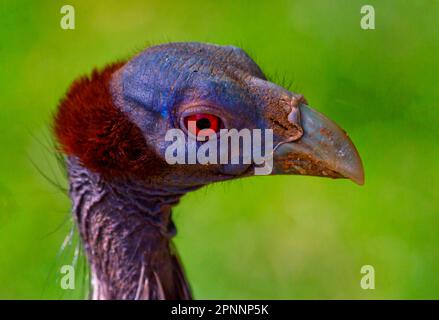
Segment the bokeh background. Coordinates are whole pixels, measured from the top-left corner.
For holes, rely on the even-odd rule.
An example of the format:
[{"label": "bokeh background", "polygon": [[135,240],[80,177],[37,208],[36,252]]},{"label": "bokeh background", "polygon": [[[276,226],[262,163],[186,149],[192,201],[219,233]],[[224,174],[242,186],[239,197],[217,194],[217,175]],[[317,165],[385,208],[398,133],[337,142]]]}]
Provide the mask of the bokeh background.
[{"label": "bokeh background", "polygon": [[[0,299],[75,299],[84,297],[83,259],[75,254],[77,238],[60,250],[71,227],[68,199],[62,189],[67,187],[63,172],[58,165],[50,135],[51,118],[58,102],[74,78],[111,61],[129,56],[148,45],[172,41],[198,41],[242,46],[271,78],[306,96],[311,105],[339,123],[348,131],[359,150],[365,164],[366,184],[362,188],[348,181],[306,177],[260,177],[210,186],[185,197],[174,213],[179,232],[176,241],[196,298],[338,299],[439,298],[439,151],[438,147],[439,1],[354,0],[226,1],[29,1],[1,0],[0,5]],[[69,291],[59,289],[59,268],[77,259],[77,290]],[[377,30],[365,31],[360,28],[360,7],[365,4],[375,5]],[[60,7],[70,3],[76,10],[76,30],[61,30]],[[376,290],[362,290],[360,268],[364,265],[375,266]]]}]

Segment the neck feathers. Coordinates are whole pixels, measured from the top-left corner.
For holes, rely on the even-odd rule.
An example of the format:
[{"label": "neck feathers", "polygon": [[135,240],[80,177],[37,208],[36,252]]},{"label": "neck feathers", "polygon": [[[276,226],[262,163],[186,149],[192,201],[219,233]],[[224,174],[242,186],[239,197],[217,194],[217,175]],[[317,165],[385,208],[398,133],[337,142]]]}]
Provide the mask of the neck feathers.
[{"label": "neck feathers", "polygon": [[92,299],[191,299],[191,294],[182,269],[171,242],[175,229],[171,219],[171,206],[177,203],[184,192],[176,190],[164,190],[125,178],[113,179],[110,183],[100,175],[85,169],[76,158],[70,157],[68,163],[70,186],[70,194],[73,204],[73,212],[91,269],[92,289]]}]

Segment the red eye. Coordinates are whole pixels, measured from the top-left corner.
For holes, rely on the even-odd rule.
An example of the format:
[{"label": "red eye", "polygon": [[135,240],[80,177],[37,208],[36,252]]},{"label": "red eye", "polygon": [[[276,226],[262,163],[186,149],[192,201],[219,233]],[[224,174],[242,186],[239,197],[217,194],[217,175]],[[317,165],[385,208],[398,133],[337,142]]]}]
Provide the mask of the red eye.
[{"label": "red eye", "polygon": [[[184,119],[186,127],[192,134],[197,135],[198,135],[199,131],[205,129],[209,129],[214,131],[215,132],[219,132],[221,123],[221,119],[216,116],[209,114],[199,113],[201,114],[194,114],[189,116]],[[195,122],[195,127],[189,123],[190,122]]]}]

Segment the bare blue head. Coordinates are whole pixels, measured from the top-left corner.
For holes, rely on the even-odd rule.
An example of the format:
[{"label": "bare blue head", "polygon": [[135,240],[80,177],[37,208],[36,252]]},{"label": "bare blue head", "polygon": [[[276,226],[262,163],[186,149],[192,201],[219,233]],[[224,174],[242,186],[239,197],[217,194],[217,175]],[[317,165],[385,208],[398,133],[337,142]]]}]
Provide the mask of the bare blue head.
[{"label": "bare blue head", "polygon": [[[160,158],[164,159],[165,151],[171,142],[166,142],[164,138],[168,129],[179,128],[185,129],[183,119],[192,114],[202,113],[214,115],[220,119],[225,129],[272,129],[274,133],[274,145],[287,141],[275,155],[275,174],[302,174],[335,177],[348,177],[361,184],[363,177],[361,161],[355,148],[346,134],[328,119],[307,106],[303,97],[268,81],[258,66],[241,48],[198,43],[170,43],[149,48],[137,55],[127,63],[113,76],[111,87],[116,105],[140,128],[148,145]],[[169,185],[199,185],[253,174],[254,164],[219,164],[213,165],[168,166],[165,174],[161,173],[160,180]]]}]

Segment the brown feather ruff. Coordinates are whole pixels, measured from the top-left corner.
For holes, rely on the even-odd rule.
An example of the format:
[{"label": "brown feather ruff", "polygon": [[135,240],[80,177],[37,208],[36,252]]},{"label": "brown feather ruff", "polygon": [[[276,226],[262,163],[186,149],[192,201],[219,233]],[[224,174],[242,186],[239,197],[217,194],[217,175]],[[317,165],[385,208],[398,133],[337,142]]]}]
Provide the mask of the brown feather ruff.
[{"label": "brown feather ruff", "polygon": [[143,178],[147,172],[158,172],[163,166],[163,161],[150,151],[140,129],[120,110],[114,104],[109,87],[109,83],[114,72],[123,66],[124,61],[107,66],[101,71],[95,69],[89,77],[83,77],[75,81],[71,86],[66,95],[60,102],[54,121],[54,132],[60,146],[60,150],[67,155],[78,157],[83,166],[106,177],[130,175]]}]

